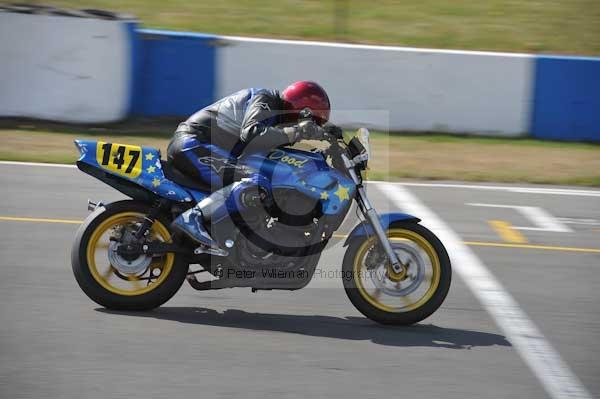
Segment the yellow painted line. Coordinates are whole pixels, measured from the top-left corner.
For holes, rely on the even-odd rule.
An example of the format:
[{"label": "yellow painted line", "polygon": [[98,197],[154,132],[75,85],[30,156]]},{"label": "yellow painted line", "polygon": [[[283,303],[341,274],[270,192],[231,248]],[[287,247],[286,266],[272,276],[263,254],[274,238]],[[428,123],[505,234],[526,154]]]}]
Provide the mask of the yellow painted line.
[{"label": "yellow painted line", "polygon": [[[562,251],[588,253],[600,253],[600,248],[588,248],[572,247],[552,246],[528,244],[514,244],[490,242],[479,242],[467,241],[463,243],[470,246],[490,247],[511,248],[534,249],[541,250]],[[80,224],[84,221],[79,220],[67,219],[34,218],[24,217],[16,217],[0,216],[0,221],[32,222],[52,223],[73,224]],[[349,235],[345,234],[335,233],[332,237],[339,238],[345,238]]]},{"label": "yellow painted line", "polygon": [[[575,247],[553,246],[544,245],[526,244],[507,243],[487,242],[483,242],[465,241],[464,244],[469,246],[490,247],[510,248],[531,249],[541,250],[560,251],[572,252],[589,253],[600,253],[600,248],[587,248]],[[332,237],[339,238],[345,238],[349,235],[343,234],[339,234],[335,233]]]},{"label": "yellow painted line", "polygon": [[490,225],[503,240],[510,243],[523,244],[528,242],[526,238],[508,222],[500,220],[491,220],[487,222],[490,224]]},{"label": "yellow painted line", "polygon": [[552,246],[543,245],[525,244],[510,244],[504,243],[482,242],[464,242],[464,244],[471,246],[493,247],[510,248],[536,249],[539,250],[564,251],[571,252],[594,253],[600,253],[600,248],[588,248],[574,247]]},{"label": "yellow painted line", "polygon": [[62,219],[38,218],[20,217],[16,217],[0,216],[0,220],[6,221],[29,222],[55,223],[70,224],[80,224],[84,222],[80,220]]}]

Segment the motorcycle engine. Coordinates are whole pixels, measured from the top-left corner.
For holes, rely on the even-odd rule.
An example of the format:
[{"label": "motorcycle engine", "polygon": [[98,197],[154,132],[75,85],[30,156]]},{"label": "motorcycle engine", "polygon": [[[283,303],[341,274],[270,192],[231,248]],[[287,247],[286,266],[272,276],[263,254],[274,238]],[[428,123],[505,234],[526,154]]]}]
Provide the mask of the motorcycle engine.
[{"label": "motorcycle engine", "polygon": [[237,223],[241,233],[237,243],[237,256],[241,266],[245,268],[257,268],[274,267],[286,269],[296,267],[304,256],[308,247],[318,242],[319,220],[322,215],[319,203],[295,190],[275,190],[272,198],[245,210],[240,216]]}]

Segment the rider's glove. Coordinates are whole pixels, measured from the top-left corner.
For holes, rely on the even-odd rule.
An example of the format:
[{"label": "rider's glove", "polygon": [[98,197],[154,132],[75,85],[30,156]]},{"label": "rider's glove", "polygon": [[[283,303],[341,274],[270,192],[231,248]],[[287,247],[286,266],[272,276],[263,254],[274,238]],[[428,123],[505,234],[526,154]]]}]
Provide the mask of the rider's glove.
[{"label": "rider's glove", "polygon": [[283,128],[283,132],[287,135],[289,143],[293,144],[299,140],[299,136],[300,132],[298,126],[289,126],[291,127],[287,127]]},{"label": "rider's glove", "polygon": [[318,140],[322,139],[324,134],[324,130],[312,120],[304,120],[297,125],[283,128],[284,133],[288,136],[288,139],[291,144],[301,140]]},{"label": "rider's glove", "polygon": [[299,133],[299,139],[315,140],[319,140],[323,138],[324,132],[322,128],[312,120],[301,121],[298,125]]},{"label": "rider's glove", "polygon": [[342,138],[343,136],[343,130],[335,124],[327,122],[323,127],[323,130],[330,135],[335,137],[338,138]]}]

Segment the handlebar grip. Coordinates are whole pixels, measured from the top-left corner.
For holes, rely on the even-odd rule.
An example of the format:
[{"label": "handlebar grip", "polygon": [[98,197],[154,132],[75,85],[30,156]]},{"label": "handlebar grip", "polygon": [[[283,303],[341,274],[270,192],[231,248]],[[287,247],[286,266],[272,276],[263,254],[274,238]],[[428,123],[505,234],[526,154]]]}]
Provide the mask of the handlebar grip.
[{"label": "handlebar grip", "polygon": [[343,130],[337,126],[333,124],[329,123],[327,123],[324,128],[325,132],[337,139],[342,139],[343,137]]}]

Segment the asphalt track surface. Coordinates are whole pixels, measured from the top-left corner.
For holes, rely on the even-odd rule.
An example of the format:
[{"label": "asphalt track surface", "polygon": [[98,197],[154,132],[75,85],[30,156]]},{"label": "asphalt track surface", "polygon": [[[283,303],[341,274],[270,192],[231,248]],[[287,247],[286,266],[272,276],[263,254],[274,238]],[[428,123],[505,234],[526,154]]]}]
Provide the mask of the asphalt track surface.
[{"label": "asphalt track surface", "polygon": [[[511,342],[511,338],[465,284],[466,276],[455,274],[450,294],[440,310],[419,325],[402,328],[382,327],[362,317],[348,301],[333,271],[339,270],[343,249],[339,243],[328,249],[310,286],[300,291],[265,291],[252,294],[248,288],[198,292],[185,284],[175,297],[159,310],[143,313],[121,313],[105,311],[85,297],[72,276],[69,256],[78,221],[85,218],[87,198],[111,200],[122,198],[119,193],[72,168],[0,164],[0,257],[0,398],[238,398],[366,398],[390,396],[412,398],[531,398],[557,397],[525,359],[529,356]],[[413,183],[401,186],[444,221],[497,279],[589,393],[588,397],[600,395],[600,191],[565,187],[515,189],[510,186]],[[369,185],[369,195],[380,212],[400,210],[380,185]]]}]

